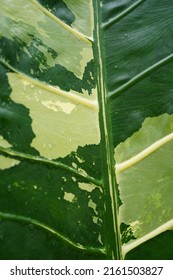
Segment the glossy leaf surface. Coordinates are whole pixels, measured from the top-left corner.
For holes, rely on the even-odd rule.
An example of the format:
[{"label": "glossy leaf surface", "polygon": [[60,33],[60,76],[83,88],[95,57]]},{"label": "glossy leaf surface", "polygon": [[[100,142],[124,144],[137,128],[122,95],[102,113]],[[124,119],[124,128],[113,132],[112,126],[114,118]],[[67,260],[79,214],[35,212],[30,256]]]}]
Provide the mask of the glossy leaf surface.
[{"label": "glossy leaf surface", "polygon": [[0,13],[0,141],[0,233],[1,259],[117,259],[121,258],[134,259],[147,259],[148,245],[152,247],[151,259],[172,259],[172,246],[165,246],[165,251],[161,253],[161,244],[167,240],[168,244],[172,244],[172,231],[165,232],[173,227],[172,190],[172,152],[173,108],[172,104],[173,88],[172,77],[173,73],[172,34],[173,23],[172,16],[173,8],[170,0],[134,1],[120,1],[106,0],[102,1],[60,0],[56,1],[16,0],[0,0],[1,7]]}]

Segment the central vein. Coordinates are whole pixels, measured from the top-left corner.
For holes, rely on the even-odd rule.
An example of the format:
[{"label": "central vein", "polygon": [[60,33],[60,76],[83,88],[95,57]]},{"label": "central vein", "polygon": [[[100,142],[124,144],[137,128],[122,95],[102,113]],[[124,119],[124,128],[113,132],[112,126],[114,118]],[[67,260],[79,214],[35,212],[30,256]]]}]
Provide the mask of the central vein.
[{"label": "central vein", "polygon": [[94,51],[94,56],[97,69],[97,83],[99,100],[100,112],[99,118],[100,118],[101,144],[102,171],[103,177],[103,182],[105,194],[105,204],[106,208],[105,217],[105,229],[106,243],[107,255],[109,259],[121,259],[121,245],[119,229],[118,216],[118,202],[116,190],[116,185],[114,163],[114,158],[112,138],[110,119],[109,106],[107,99],[107,91],[105,81],[106,78],[104,70],[105,67],[103,59],[104,55],[103,44],[103,39],[101,27],[101,16],[100,7],[98,1],[94,1],[95,18]]}]

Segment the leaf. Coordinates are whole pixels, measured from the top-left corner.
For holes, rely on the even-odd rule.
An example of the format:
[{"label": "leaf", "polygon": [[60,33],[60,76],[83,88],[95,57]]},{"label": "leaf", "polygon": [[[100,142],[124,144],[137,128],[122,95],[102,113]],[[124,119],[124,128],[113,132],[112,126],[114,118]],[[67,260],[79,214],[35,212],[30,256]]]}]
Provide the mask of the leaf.
[{"label": "leaf", "polygon": [[[172,105],[172,59],[172,6],[170,1],[153,0],[119,1],[107,0],[101,1],[61,0],[57,1],[15,0],[0,0],[1,7],[0,14],[1,31],[0,36],[0,197],[0,227],[1,259],[120,259],[125,257],[141,259],[146,258],[148,244],[153,248],[163,249],[159,247],[165,239],[172,245],[170,234],[164,231],[172,228],[171,180],[172,176],[171,168],[172,120],[173,109]],[[170,258],[170,247],[165,252],[164,258]],[[163,254],[157,253],[158,258],[163,258]]]}]

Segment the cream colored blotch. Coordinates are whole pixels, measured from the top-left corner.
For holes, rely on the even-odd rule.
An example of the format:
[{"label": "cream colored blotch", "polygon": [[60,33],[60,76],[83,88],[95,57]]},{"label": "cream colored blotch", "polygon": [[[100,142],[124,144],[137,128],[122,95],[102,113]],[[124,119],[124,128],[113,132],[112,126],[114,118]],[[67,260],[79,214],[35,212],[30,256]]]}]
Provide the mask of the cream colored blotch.
[{"label": "cream colored blotch", "polygon": [[73,201],[74,203],[75,195],[74,194],[65,192],[64,195],[64,200],[65,200],[72,203]]},{"label": "cream colored blotch", "polygon": [[[20,161],[18,160],[13,159],[9,157],[7,157],[0,155],[0,169],[3,170],[10,168],[20,163]],[[12,146],[8,143],[9,142],[2,137],[4,136],[0,136],[0,146],[2,146],[4,148],[9,148]]]}]

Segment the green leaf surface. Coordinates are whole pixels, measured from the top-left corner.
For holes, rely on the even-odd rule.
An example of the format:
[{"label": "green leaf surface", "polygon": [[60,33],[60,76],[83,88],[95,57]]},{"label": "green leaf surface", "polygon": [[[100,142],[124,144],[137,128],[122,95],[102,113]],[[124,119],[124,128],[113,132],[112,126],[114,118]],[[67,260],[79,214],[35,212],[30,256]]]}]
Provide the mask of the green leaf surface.
[{"label": "green leaf surface", "polygon": [[[56,1],[28,0],[0,0],[0,185],[0,244],[1,250],[0,259],[149,259],[169,259],[173,257],[171,250],[167,245],[162,253],[163,243],[172,244],[172,231],[166,231],[173,227],[172,191],[172,176],[173,84],[172,79],[173,71],[172,34],[173,30],[172,7],[171,0],[133,0],[118,1],[108,0],[60,0]],[[152,252],[148,253],[148,248],[152,248]]]}]

